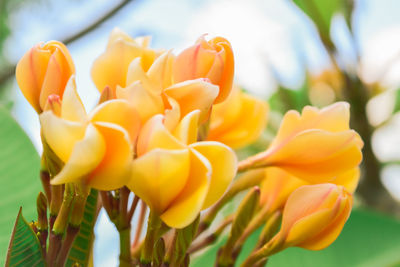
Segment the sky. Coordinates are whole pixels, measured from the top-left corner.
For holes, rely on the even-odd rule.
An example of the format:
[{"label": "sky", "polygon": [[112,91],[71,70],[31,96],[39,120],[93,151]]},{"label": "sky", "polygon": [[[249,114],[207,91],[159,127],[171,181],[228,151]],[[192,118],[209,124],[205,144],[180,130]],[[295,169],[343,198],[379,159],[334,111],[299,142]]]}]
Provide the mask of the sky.
[{"label": "sky", "polygon": [[[105,22],[96,30],[68,46],[76,65],[78,90],[88,111],[96,104],[99,95],[90,78],[91,62],[104,51],[109,33],[114,27],[118,27],[133,36],[146,35],[153,35],[153,47],[180,50],[194,43],[200,35],[207,33],[211,36],[219,35],[227,38],[231,43],[234,50],[236,63],[236,82],[254,94],[265,98],[273,93],[278,82],[290,88],[299,87],[304,79],[304,65],[313,73],[329,67],[327,55],[322,51],[314,26],[289,0],[136,0],[129,4],[115,16]],[[382,77],[381,71],[390,59],[397,55],[400,59],[400,0],[358,0],[354,19],[354,27],[357,46],[360,50],[361,68],[357,70],[366,81],[373,82],[380,77],[389,90],[370,103],[368,108],[371,121],[377,125],[387,118],[393,105],[393,89],[400,86],[400,60],[392,64],[392,70]],[[95,0],[83,1],[73,0],[43,1],[29,1],[11,16],[12,34],[6,43],[6,55],[11,62],[15,62],[32,46],[38,42],[53,39],[60,39],[76,31],[114,6],[118,1]],[[95,266],[115,266],[117,261],[118,243],[115,229],[107,222],[105,213],[100,214],[101,219],[95,230],[103,233],[97,237],[95,252]],[[381,160],[400,160],[400,139],[396,133],[400,133],[400,116],[395,116],[389,124],[376,132],[373,141],[375,151]],[[23,97],[14,83],[15,102],[13,113],[18,121],[30,136],[38,150],[41,150],[39,134],[39,126],[36,114]],[[349,36],[342,17],[338,16],[333,21],[331,35],[339,47],[342,63],[350,67],[354,64],[353,49],[348,40]],[[400,172],[400,166],[390,166],[384,169],[384,182],[392,189],[392,193],[400,196],[400,183],[393,182]]]}]

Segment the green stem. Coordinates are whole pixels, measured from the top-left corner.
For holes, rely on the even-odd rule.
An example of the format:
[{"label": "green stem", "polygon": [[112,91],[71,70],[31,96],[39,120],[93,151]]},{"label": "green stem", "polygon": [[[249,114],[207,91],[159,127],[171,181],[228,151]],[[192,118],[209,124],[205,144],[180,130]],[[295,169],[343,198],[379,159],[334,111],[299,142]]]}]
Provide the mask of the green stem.
[{"label": "green stem", "polygon": [[120,246],[120,254],[119,259],[120,263],[119,266],[122,267],[130,267],[133,265],[131,255],[130,245],[131,247],[130,241],[130,237],[131,229],[129,226],[128,228],[122,229],[117,232],[119,232]]},{"label": "green stem", "polygon": [[140,262],[141,266],[151,266],[154,245],[157,240],[159,229],[161,228],[162,224],[162,223],[159,217],[155,214],[151,212],[150,211],[148,222],[146,235],[141,253],[141,255]]}]

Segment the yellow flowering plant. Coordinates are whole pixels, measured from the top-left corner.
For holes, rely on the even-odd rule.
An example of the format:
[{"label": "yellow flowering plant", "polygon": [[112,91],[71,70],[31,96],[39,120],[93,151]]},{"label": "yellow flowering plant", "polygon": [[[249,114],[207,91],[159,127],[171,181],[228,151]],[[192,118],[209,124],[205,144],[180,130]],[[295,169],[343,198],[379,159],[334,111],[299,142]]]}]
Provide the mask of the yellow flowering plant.
[{"label": "yellow flowering plant", "polygon": [[[221,37],[201,36],[195,44],[176,55],[172,51],[151,49],[149,37],[132,38],[116,28],[111,34],[105,51],[94,61],[91,72],[92,79],[100,93],[99,101],[92,111],[86,111],[78,94],[73,61],[66,47],[55,41],[36,45],[19,62],[16,73],[17,81],[25,97],[39,115],[43,148],[41,178],[44,193],[38,195],[38,220],[30,226],[40,251],[40,264],[44,266],[89,265],[91,260],[81,263],[74,261],[74,248],[83,242],[78,236],[89,229],[83,228],[87,220],[96,221],[98,210],[103,208],[119,233],[120,245],[120,266],[188,266],[193,255],[210,245],[230,226],[226,243],[220,248],[215,262],[216,266],[234,266],[245,240],[259,227],[263,227],[258,243],[241,266],[262,266],[271,255],[293,246],[314,250],[326,248],[337,238],[350,214],[352,206],[352,195],[358,183],[363,143],[359,135],[349,127],[350,107],[346,102],[338,102],[322,109],[306,106],[301,113],[294,111],[287,112],[273,141],[263,151],[239,161],[235,149],[243,148],[255,142],[266,127],[269,110],[268,103],[247,93],[234,84],[234,54],[229,41]],[[224,217],[221,209],[240,193],[245,191],[246,195],[232,214]],[[14,248],[12,236],[6,265],[10,266]],[[210,230],[212,223],[219,224],[216,231]],[[140,204],[140,214],[133,219]],[[131,230],[137,232],[131,241]],[[92,238],[85,244],[91,248]]]}]

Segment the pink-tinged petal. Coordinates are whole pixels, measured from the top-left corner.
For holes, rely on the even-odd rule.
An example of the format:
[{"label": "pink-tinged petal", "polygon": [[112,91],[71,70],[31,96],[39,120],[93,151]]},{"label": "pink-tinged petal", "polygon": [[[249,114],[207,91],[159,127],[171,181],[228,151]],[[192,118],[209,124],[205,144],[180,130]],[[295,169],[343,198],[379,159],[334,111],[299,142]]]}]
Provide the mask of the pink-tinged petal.
[{"label": "pink-tinged petal", "polygon": [[58,49],[51,56],[49,60],[48,65],[47,71],[43,82],[40,94],[40,105],[42,109],[44,109],[48,96],[52,94],[62,95],[66,84],[63,81],[62,72],[62,68],[59,61],[62,54]]},{"label": "pink-tinged petal", "polygon": [[50,59],[51,55],[51,51],[42,50],[41,47],[42,44],[39,44],[29,50],[20,60],[17,65],[16,70],[16,79],[21,90],[24,96],[37,112],[40,112],[41,110],[39,98],[43,82],[47,69],[48,63]]},{"label": "pink-tinged petal", "polygon": [[182,117],[194,110],[198,109],[201,111],[200,122],[204,121],[208,118],[210,110],[215,99],[219,91],[218,87],[212,84],[207,82],[203,79],[196,79],[183,82],[176,84],[166,89],[165,90],[165,94],[170,97],[174,99],[179,103],[181,110],[181,115]]},{"label": "pink-tinged petal", "polygon": [[195,220],[203,206],[210,186],[210,181],[211,167],[207,159],[197,152],[198,151],[191,150],[190,155],[190,173],[184,188],[182,189],[180,193],[169,206],[168,208],[160,217],[168,226],[179,229],[187,226]]},{"label": "pink-tinged petal", "polygon": [[126,100],[133,105],[139,114],[141,121],[144,123],[151,117],[157,114],[162,114],[164,110],[164,106],[163,101],[161,96],[154,93],[145,89],[141,82],[137,81],[129,85],[128,87],[124,88],[117,87],[117,91],[116,92],[117,98]]},{"label": "pink-tinged petal", "polygon": [[86,129],[85,135],[83,139],[75,143],[73,147],[72,152],[68,160],[58,175],[57,175],[51,180],[51,184],[62,184],[72,182],[76,182],[82,179],[84,179],[99,165],[103,158],[106,151],[106,145],[104,140],[99,131],[91,124],[89,124]]},{"label": "pink-tinged petal", "polygon": [[169,132],[163,123],[163,115],[156,115],[150,119],[143,127],[140,132],[138,139],[137,146],[137,151],[138,157],[153,149],[159,148],[164,149],[182,149],[187,147],[183,144]]},{"label": "pink-tinged petal", "polygon": [[135,108],[128,102],[124,100],[117,99],[113,100],[107,101],[99,105],[94,109],[90,115],[90,120],[94,122],[106,122],[116,124],[120,126],[126,130],[130,138],[130,141],[133,145],[136,141],[137,137],[139,133],[141,122],[139,115]]},{"label": "pink-tinged petal", "polygon": [[176,138],[180,140],[183,144],[189,144],[193,143],[197,141],[200,111],[199,110],[195,110],[186,115],[181,121],[178,126],[174,129],[173,134]]},{"label": "pink-tinged petal", "polygon": [[41,124],[42,133],[46,141],[50,147],[59,158],[64,162],[68,161],[73,150],[75,143],[84,138],[86,129],[86,124],[84,123],[68,121],[61,118],[57,116],[50,111],[46,111],[39,116]]},{"label": "pink-tinged petal", "polygon": [[66,86],[63,96],[62,100],[61,113],[62,118],[67,120],[79,122],[83,122],[87,121],[87,115],[85,109],[81,100],[77,92],[76,87],[75,76],[71,76],[71,77]]},{"label": "pink-tinged petal", "polygon": [[105,122],[96,122],[94,124],[98,131],[99,131],[105,142],[105,153],[101,161],[96,168],[92,171],[87,179],[87,184],[91,187],[101,190],[114,190],[123,187],[128,181],[130,174],[131,164],[133,157],[132,145],[130,137],[125,129],[118,125]]},{"label": "pink-tinged petal", "polygon": [[181,192],[185,186],[189,178],[190,158],[189,150],[187,149],[175,150],[155,149],[134,160],[132,166],[131,178],[127,184],[128,187],[148,205],[153,212],[159,213],[163,213],[167,208],[171,206],[173,202]]},{"label": "pink-tinged petal", "polygon": [[237,158],[235,153],[232,149],[227,146],[217,142],[207,141],[195,143],[190,145],[191,148],[194,149],[201,154],[210,162],[212,169],[209,191],[203,205],[202,209],[206,209],[212,205],[218,200],[219,200],[226,191],[236,174],[237,166]]}]

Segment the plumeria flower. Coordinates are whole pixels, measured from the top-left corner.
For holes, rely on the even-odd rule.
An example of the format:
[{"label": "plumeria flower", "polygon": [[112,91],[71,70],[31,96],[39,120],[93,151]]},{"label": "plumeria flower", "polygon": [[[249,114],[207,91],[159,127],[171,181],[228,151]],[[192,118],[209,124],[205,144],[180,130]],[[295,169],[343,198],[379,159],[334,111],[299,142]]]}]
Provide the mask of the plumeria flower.
[{"label": "plumeria flower", "polygon": [[74,77],[71,77],[64,92],[59,114],[51,110],[41,113],[40,119],[44,140],[55,154],[64,164],[60,172],[51,180],[51,184],[62,184],[72,182],[84,182],[89,186],[101,190],[111,190],[119,188],[125,185],[129,177],[130,165],[133,158],[133,149],[140,127],[140,121],[139,116],[135,109],[126,100],[111,100],[98,105],[91,113],[87,114],[77,93]]}]

